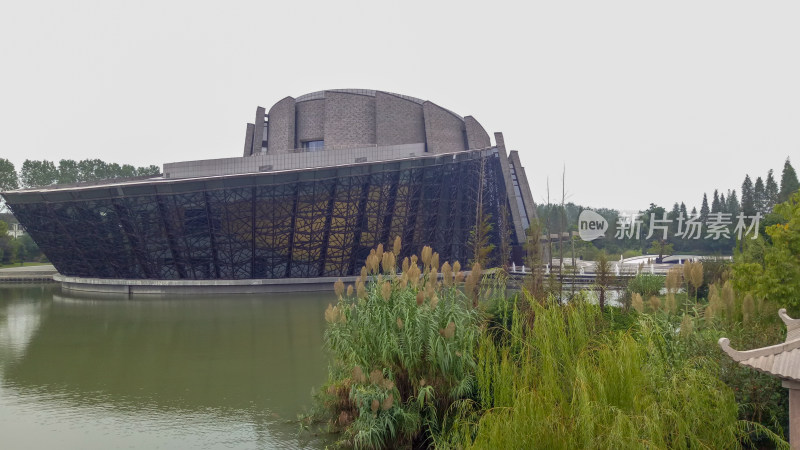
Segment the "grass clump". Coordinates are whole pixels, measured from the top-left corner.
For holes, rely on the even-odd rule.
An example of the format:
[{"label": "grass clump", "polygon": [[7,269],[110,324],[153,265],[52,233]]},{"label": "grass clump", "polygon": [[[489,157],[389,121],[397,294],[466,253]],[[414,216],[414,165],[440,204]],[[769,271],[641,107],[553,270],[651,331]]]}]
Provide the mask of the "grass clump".
[{"label": "grass clump", "polygon": [[720,366],[711,358],[695,356],[692,348],[670,323],[653,316],[635,313],[605,313],[595,306],[579,300],[562,307],[554,302],[539,302],[524,298],[524,305],[514,305],[512,325],[500,338],[484,333],[480,339],[477,375],[478,396],[471,410],[458,412],[450,434],[438,437],[442,447],[484,448],[740,448],[749,444],[755,436],[767,436],[778,446],[786,443],[760,425],[738,419],[738,406],[733,393],[718,376]]},{"label": "grass clump", "polygon": [[627,289],[630,293],[637,293],[644,298],[648,298],[659,294],[660,290],[664,287],[664,277],[652,274],[644,273],[639,273],[628,282]]},{"label": "grass clump", "polygon": [[343,432],[340,444],[362,448],[378,448],[428,445],[431,435],[439,432],[444,414],[456,400],[472,397],[474,391],[479,314],[471,305],[471,300],[455,284],[465,278],[458,263],[438,265],[438,255],[426,247],[419,258],[414,256],[401,262],[402,272],[398,274],[394,254],[379,249],[371,254],[354,289],[346,288],[340,281],[336,287],[338,303],[330,306],[325,314],[328,325],[325,335],[326,345],[332,356],[327,387],[319,395],[325,414],[334,430]]}]

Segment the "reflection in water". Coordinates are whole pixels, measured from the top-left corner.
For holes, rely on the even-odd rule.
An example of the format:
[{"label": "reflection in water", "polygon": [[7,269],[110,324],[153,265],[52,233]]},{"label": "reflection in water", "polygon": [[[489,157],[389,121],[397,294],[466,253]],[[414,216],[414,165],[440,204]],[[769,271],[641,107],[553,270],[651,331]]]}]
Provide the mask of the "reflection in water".
[{"label": "reflection in water", "polygon": [[0,313],[0,362],[9,362],[22,356],[28,344],[39,326],[41,319],[41,303],[15,302],[7,304],[3,313]]},{"label": "reflection in water", "polygon": [[43,446],[93,448],[123,447],[213,448],[222,446],[232,448],[320,446],[318,442],[297,441],[297,424],[286,424],[310,404],[310,391],[324,381],[326,359],[321,347],[324,328],[323,312],[333,295],[272,295],[193,298],[91,299],[61,293],[57,286],[48,289],[0,288],[0,435],[16,437],[21,445],[31,439],[31,448]]}]

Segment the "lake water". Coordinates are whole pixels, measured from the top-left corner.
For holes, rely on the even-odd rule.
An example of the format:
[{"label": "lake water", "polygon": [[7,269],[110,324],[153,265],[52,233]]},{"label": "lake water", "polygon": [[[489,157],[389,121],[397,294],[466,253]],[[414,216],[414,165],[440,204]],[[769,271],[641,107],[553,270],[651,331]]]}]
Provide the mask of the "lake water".
[{"label": "lake water", "polygon": [[297,415],[311,408],[311,390],[325,381],[327,361],[323,350],[324,310],[335,294],[278,294],[130,299],[62,293],[57,284],[24,286],[0,285],[0,447],[5,449],[30,448],[89,449],[134,448],[192,449],[323,448],[325,443],[321,439],[299,431]]}]

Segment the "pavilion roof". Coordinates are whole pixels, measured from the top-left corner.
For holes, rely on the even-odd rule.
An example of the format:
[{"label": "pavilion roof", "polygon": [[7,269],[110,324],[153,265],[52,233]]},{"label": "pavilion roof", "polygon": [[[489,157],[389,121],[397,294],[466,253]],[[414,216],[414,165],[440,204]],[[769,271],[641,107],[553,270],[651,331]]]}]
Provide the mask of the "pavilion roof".
[{"label": "pavilion roof", "polygon": [[719,344],[723,351],[733,359],[741,364],[781,378],[800,382],[800,319],[793,319],[788,316],[785,309],[780,309],[778,314],[787,326],[787,337],[785,343],[747,351],[739,351],[730,347],[730,341],[726,338],[720,338]]}]

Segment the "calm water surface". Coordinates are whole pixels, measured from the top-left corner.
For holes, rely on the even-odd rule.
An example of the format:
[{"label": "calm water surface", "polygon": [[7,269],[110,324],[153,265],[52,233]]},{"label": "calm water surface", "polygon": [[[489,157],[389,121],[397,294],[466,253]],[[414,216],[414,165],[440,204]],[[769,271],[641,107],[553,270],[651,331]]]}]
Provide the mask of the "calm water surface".
[{"label": "calm water surface", "polygon": [[296,416],[311,407],[311,389],[324,382],[327,362],[322,347],[325,306],[334,301],[333,294],[284,294],[128,299],[62,293],[57,285],[0,286],[0,448],[67,449],[145,448],[186,449],[322,448],[325,444],[319,438],[299,433]]}]

